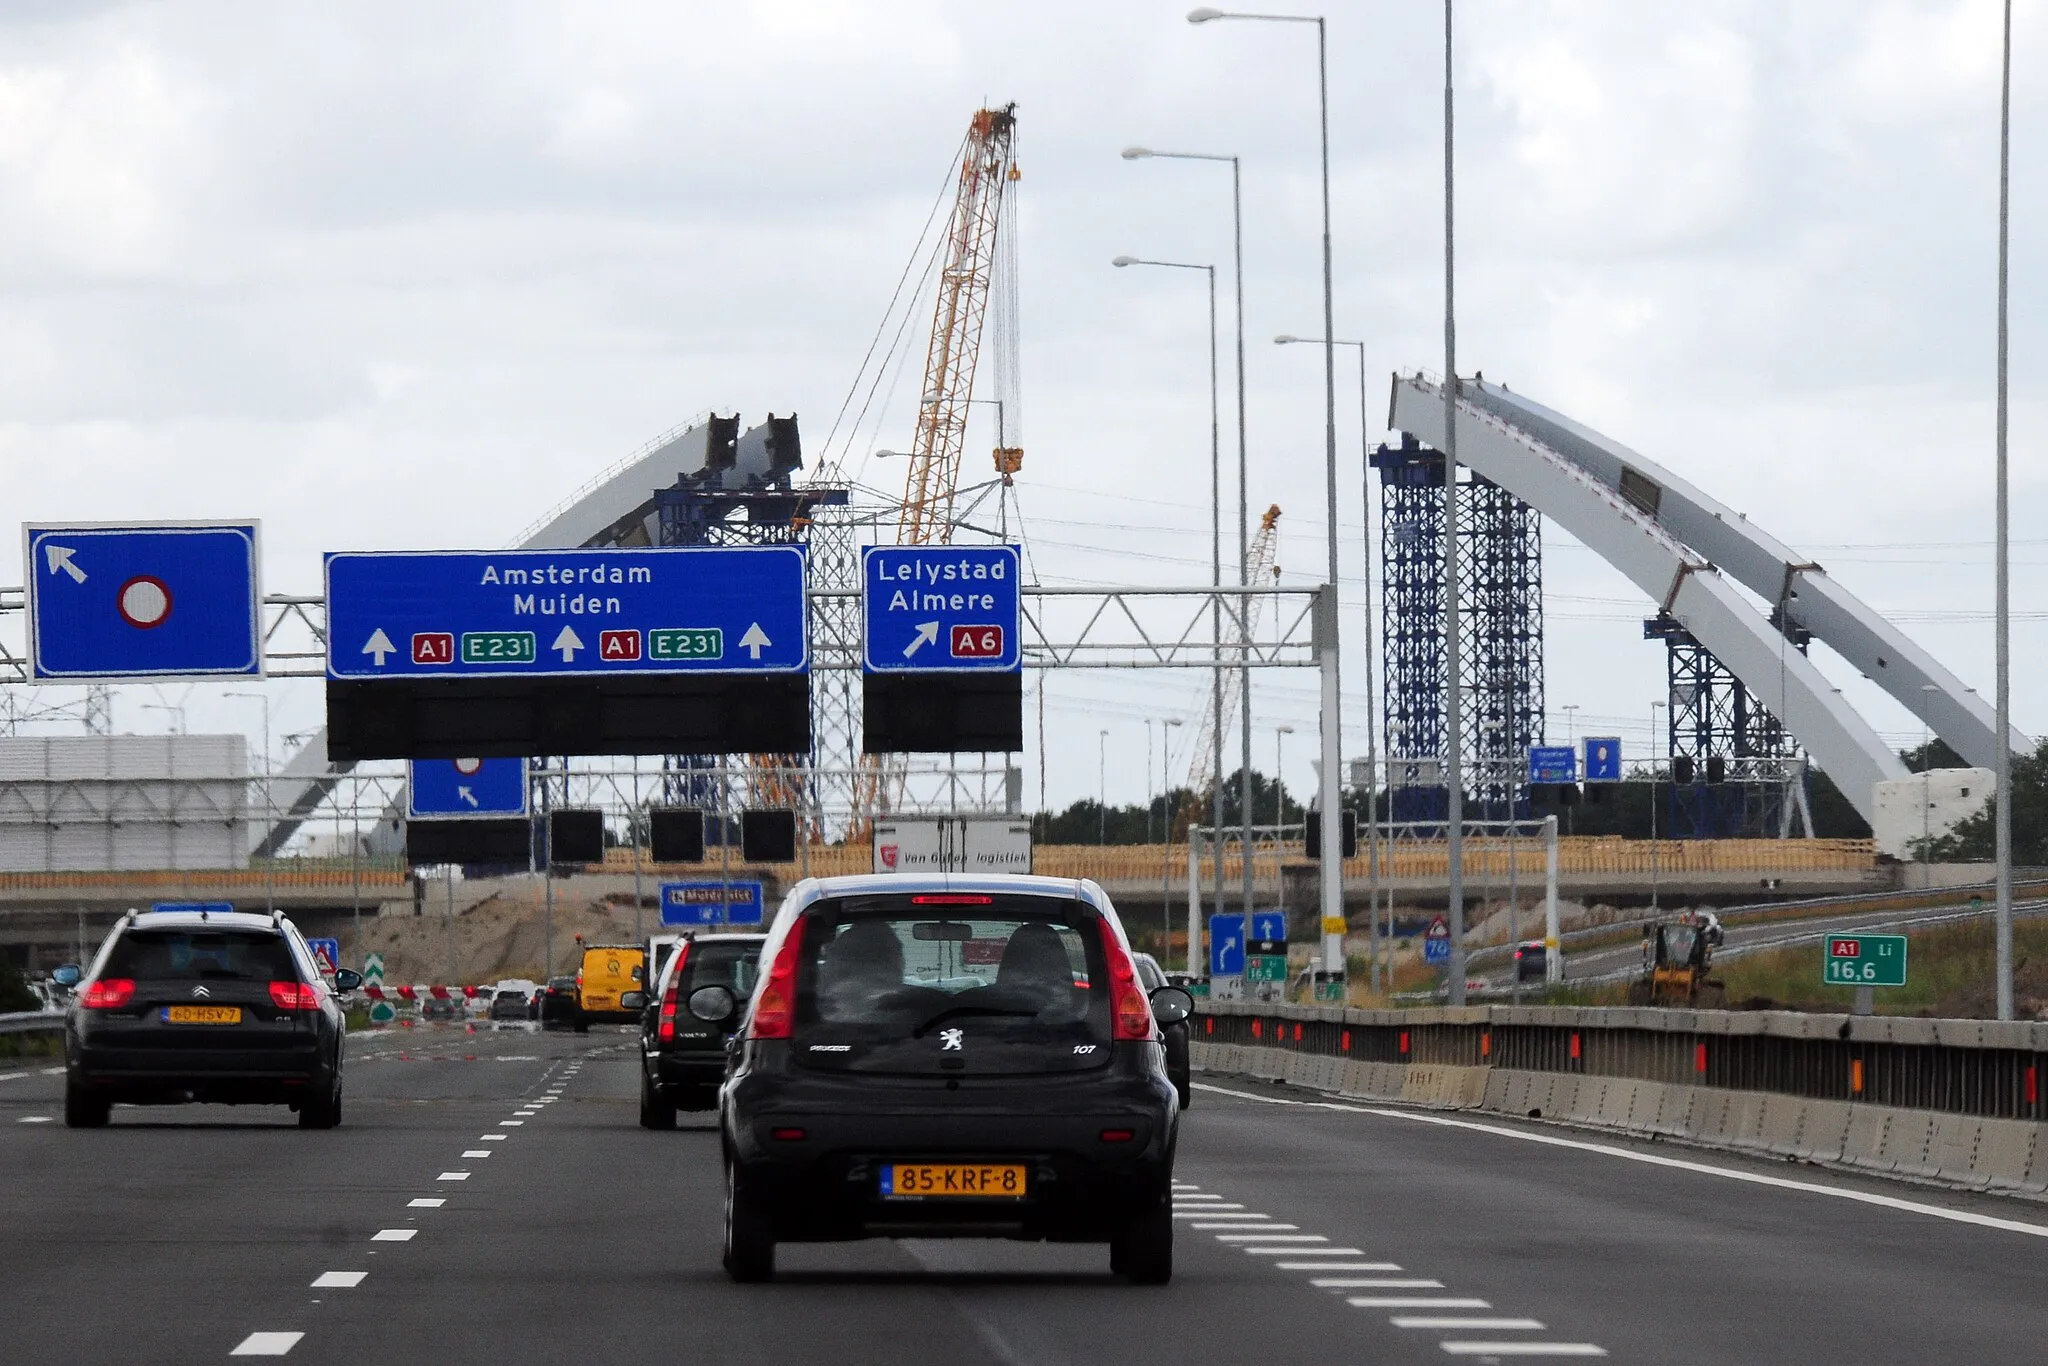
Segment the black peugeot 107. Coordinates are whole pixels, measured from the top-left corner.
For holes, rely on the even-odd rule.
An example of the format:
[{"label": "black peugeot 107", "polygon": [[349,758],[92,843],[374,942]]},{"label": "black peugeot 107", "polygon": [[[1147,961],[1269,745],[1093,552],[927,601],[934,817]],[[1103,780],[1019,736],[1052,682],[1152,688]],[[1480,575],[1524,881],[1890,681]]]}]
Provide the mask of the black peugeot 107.
[{"label": "black peugeot 107", "polygon": [[720,1099],[726,1195],[725,1269],[738,1281],[772,1277],[776,1242],[892,1237],[974,1237],[1109,1243],[1111,1270],[1139,1283],[1165,1283],[1172,1271],[1171,1181],[1180,1108],[1162,1056],[1159,1022],[1186,1019],[1193,1001],[1177,986],[1145,994],[1111,901],[1095,883],[1039,877],[898,876],[809,879],[793,888],[770,927],[757,986]]},{"label": "black peugeot 107", "polygon": [[[65,1123],[73,1128],[105,1126],[112,1104],[243,1103],[289,1105],[303,1128],[331,1128],[340,1122],[345,1018],[297,927],[282,916],[197,910],[124,915],[104,943],[74,997],[66,1025]],[[360,975],[344,969],[336,975],[335,988],[346,992],[361,984]]]}]

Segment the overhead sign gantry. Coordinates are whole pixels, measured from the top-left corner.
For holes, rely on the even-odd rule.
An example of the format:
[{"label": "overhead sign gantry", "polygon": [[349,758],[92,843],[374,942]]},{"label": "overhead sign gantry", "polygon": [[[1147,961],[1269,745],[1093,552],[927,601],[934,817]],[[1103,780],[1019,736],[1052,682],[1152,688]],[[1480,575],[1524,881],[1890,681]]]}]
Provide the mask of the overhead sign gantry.
[{"label": "overhead sign gantry", "polygon": [[1014,751],[1022,748],[1020,557],[1011,545],[898,545],[865,547],[862,554],[863,682],[864,749],[869,753],[914,752]]}]

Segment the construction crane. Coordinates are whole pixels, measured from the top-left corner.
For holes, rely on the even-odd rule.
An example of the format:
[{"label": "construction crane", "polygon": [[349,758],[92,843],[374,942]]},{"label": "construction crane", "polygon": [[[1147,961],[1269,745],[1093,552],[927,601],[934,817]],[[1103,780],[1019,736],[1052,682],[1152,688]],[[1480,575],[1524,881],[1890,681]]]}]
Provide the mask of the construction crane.
[{"label": "construction crane", "polygon": [[[952,538],[954,505],[978,359],[997,266],[999,235],[1006,203],[1020,174],[1014,158],[1015,104],[975,112],[965,141],[948,233],[946,257],[941,269],[920,403],[897,535],[898,544],[948,543]],[[997,470],[1007,478],[1021,466],[1021,450],[1002,443],[996,451]]]},{"label": "construction crane", "polygon": [[[1208,807],[1220,777],[1220,757],[1229,726],[1229,718],[1235,713],[1243,680],[1241,670],[1226,667],[1221,675],[1223,732],[1219,733],[1216,726],[1217,707],[1204,707],[1187,786],[1196,797],[1188,805],[1186,819],[1197,820]],[[1277,524],[1282,512],[1278,504],[1269,506],[1247,551],[1246,582],[1255,588],[1277,580],[1276,556]],[[1254,596],[1243,604],[1245,637],[1254,638],[1262,600]]]}]

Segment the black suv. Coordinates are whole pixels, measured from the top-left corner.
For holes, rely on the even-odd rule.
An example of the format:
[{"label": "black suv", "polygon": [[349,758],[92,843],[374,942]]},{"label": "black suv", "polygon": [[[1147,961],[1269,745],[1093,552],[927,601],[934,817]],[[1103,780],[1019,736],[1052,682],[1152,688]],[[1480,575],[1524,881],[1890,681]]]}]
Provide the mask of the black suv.
[{"label": "black suv", "polygon": [[[332,1128],[340,1122],[345,1018],[298,929],[281,915],[181,911],[126,915],[110,933],[78,988],[66,1020],[65,1122],[72,1127],[104,1127],[113,1103],[149,1104],[208,1103],[286,1105],[298,1113],[300,1128]],[[337,972],[334,990],[350,991],[362,982],[357,972]]]},{"label": "black suv", "polygon": [[1125,934],[1107,897],[1094,883],[1041,877],[902,875],[806,880],[791,891],[770,928],[757,987],[720,1105],[726,1203],[724,1267],[736,1281],[771,1278],[776,1242],[889,1237],[977,1237],[1109,1243],[1111,1270],[1143,1284],[1171,1279],[1173,1235],[1170,1190],[1180,1106],[1166,1071],[1158,1023],[1186,1018],[1193,1000],[1178,986],[1143,991]]},{"label": "black suv", "polygon": [[720,934],[684,939],[668,957],[656,991],[642,1015],[640,1124],[653,1129],[674,1129],[678,1110],[707,1111],[716,1108],[718,1087],[726,1071],[726,1044],[755,986],[764,934]]}]

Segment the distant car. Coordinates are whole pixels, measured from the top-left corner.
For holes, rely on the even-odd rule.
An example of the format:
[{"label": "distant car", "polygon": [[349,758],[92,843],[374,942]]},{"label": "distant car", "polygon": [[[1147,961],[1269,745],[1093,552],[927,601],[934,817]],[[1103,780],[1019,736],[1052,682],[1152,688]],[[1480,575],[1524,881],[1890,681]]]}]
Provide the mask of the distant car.
[{"label": "distant car", "polygon": [[493,1021],[526,1021],[529,1017],[527,993],[514,990],[502,990],[495,993],[489,1007],[488,1018]]},{"label": "distant car", "polygon": [[1543,940],[1532,940],[1518,944],[1513,953],[1516,981],[1548,980],[1548,950]]},{"label": "distant car", "polygon": [[1172,1276],[1174,1226],[1171,1191],[1179,1118],[1177,1094],[1166,1072],[1159,1025],[1187,1018],[1194,1002],[1182,988],[1160,987],[1148,1000],[1112,903],[1095,883],[1046,877],[903,874],[809,879],[795,886],[774,917],[730,1074],[719,1091],[724,1180],[724,1267],[735,1282],[771,1280],[778,1241],[953,1237],[1108,1243],[1110,1270],[1140,1284],[1165,1284]]},{"label": "distant car", "polygon": [[[1184,1019],[1172,1024],[1161,1024],[1168,1076],[1173,1082],[1183,1111],[1191,1105],[1190,1021]],[[1138,952],[1134,957],[1141,983],[1148,995],[1159,988],[1170,984],[1167,975],[1151,955]]]},{"label": "distant car", "polygon": [[640,1122],[644,1128],[673,1129],[678,1110],[705,1111],[716,1108],[717,1091],[725,1073],[726,1045],[756,985],[763,934],[718,934],[684,940],[668,958],[663,977],[642,1017]]},{"label": "distant car", "polygon": [[539,998],[539,1018],[544,1028],[557,1027],[574,1027],[577,1017],[577,991],[574,975],[550,977]]},{"label": "distant car", "polygon": [[[332,1129],[341,1118],[344,1015],[298,929],[280,914],[181,911],[127,914],[114,926],[85,975],[65,1020],[65,1124],[74,1128],[103,1127],[115,1102],[149,1105],[193,1102],[286,1105],[297,1114],[300,1128]],[[362,982],[357,972],[336,972],[336,987],[348,991]]]},{"label": "distant car", "polygon": [[428,995],[421,1000],[420,1013],[422,1021],[452,1021],[457,1018],[458,1008],[455,1001],[449,997]]},{"label": "distant car", "polygon": [[586,1032],[592,1022],[637,1022],[645,1005],[645,949],[638,945],[582,945],[576,977],[576,1013],[573,1024],[578,1033]]}]

